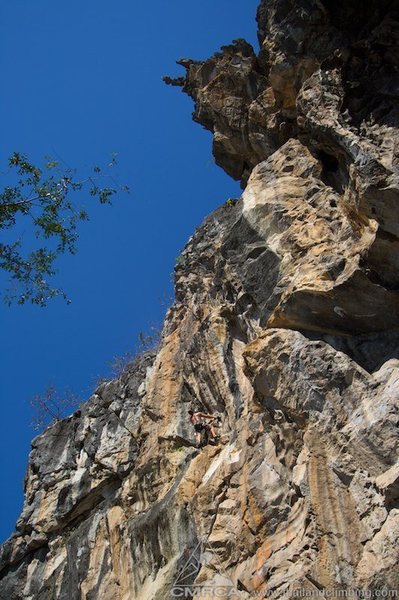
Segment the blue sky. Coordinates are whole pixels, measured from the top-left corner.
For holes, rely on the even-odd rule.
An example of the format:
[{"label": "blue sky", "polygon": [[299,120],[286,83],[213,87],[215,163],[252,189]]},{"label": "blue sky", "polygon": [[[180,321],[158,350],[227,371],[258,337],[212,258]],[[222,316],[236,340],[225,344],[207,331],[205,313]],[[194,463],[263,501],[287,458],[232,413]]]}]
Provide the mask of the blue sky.
[{"label": "blue sky", "polygon": [[0,434],[1,487],[0,504],[0,542],[12,532],[23,502],[23,479],[32,437],[30,399],[50,385],[88,397],[96,379],[109,376],[109,364],[114,357],[136,350],[139,333],[160,325],[172,295],[171,276],[176,259],[189,236],[209,212],[229,198],[240,195],[239,186],[214,165],[211,155],[211,136],[191,120],[192,102],[177,89],[164,86],[161,76],[183,74],[174,63],[179,57],[207,58],[223,44],[241,36],[256,45],[255,13],[258,0],[155,0],[151,2],[91,0],[34,0],[3,0],[0,10],[0,56],[3,91],[0,97],[1,142],[0,155],[1,165],[14,150],[23,152],[39,163],[45,155],[56,155],[81,170],[108,159],[112,152],[118,152],[117,180],[131,187],[131,194],[120,196],[111,207],[92,206],[90,223],[82,224],[78,255],[61,259],[59,281],[73,300],[70,306],[58,299],[46,308],[30,306],[0,307],[1,347],[0,385],[1,407]]}]

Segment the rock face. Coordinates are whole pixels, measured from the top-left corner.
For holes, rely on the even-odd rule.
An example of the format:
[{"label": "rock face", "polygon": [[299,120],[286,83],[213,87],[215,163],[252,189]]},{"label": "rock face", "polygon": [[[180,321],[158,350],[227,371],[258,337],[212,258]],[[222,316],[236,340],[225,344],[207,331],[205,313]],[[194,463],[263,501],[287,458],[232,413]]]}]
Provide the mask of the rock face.
[{"label": "rock face", "polygon": [[[258,8],[260,53],[240,39],[205,62],[182,60],[187,76],[166,81],[181,86],[195,101],[194,119],[213,132],[215,161],[243,184],[242,200],[229,202],[209,216],[189,241],[176,268],[175,303],[168,313],[158,351],[145,354],[121,378],[101,386],[80,412],[49,428],[34,441],[26,481],[26,502],[14,535],[2,546],[0,561],[0,598],[6,600],[157,600],[176,597],[262,598],[358,589],[375,597],[399,588],[399,197],[398,181],[399,7],[397,1],[371,0],[362,8],[353,0],[266,0]],[[197,449],[188,416],[190,408],[222,415],[221,443]]]}]

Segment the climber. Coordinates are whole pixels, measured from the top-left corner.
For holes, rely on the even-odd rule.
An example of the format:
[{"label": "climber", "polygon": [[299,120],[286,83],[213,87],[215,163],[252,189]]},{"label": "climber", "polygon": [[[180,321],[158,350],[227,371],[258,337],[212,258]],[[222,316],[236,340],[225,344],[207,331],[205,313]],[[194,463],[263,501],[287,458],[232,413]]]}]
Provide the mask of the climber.
[{"label": "climber", "polygon": [[212,442],[216,440],[218,436],[213,425],[216,419],[220,419],[220,417],[215,417],[215,415],[189,410],[190,420],[194,427],[196,434],[196,441],[199,446],[201,443],[201,432],[205,430],[210,434]]}]

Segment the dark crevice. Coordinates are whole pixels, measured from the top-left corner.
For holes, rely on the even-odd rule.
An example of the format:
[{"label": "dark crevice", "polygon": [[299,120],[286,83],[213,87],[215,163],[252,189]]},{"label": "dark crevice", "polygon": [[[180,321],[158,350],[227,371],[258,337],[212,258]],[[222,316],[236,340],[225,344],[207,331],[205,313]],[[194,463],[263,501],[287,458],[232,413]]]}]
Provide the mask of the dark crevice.
[{"label": "dark crevice", "polygon": [[345,354],[358,365],[369,373],[373,373],[379,370],[385,362],[391,359],[399,359],[399,332],[395,331],[391,332],[387,331],[379,333],[374,333],[367,335],[350,335],[344,336],[324,334],[306,330],[301,330],[300,333],[312,341],[323,341],[327,343],[336,350]]},{"label": "dark crevice", "polygon": [[326,9],[330,20],[330,23],[340,31],[344,32],[348,36],[354,41],[368,35],[379,23],[388,10],[395,5],[394,0],[379,0],[377,5],[377,2],[362,3],[360,11],[358,3],[352,2],[348,2],[348,0],[322,0],[322,3]]},{"label": "dark crevice", "polygon": [[345,473],[334,467],[333,468],[334,472],[337,476],[344,486],[348,488],[354,476],[347,473]]},{"label": "dark crevice", "polygon": [[392,510],[396,510],[399,509],[399,498],[397,498],[394,500],[386,501],[385,504],[386,507],[389,512]]},{"label": "dark crevice", "polygon": [[[361,265],[365,270],[370,280],[374,283],[383,286],[388,290],[395,291],[399,289],[399,239],[394,235],[379,228],[377,235],[366,257],[362,258]],[[373,207],[371,212],[375,214],[375,210]]]},{"label": "dark crevice", "polygon": [[237,587],[238,591],[243,591],[247,593],[250,593],[249,589],[242,583],[240,579],[238,579],[237,582]]},{"label": "dark crevice", "polygon": [[337,172],[339,168],[339,162],[336,157],[322,150],[321,150],[318,155],[319,159],[322,163],[323,167],[323,171],[326,173],[332,173],[332,174]]},{"label": "dark crevice", "polygon": [[247,260],[250,259],[256,259],[267,250],[266,246],[258,246],[251,250],[247,256]]},{"label": "dark crevice", "polygon": [[337,193],[342,194],[348,182],[348,171],[345,159],[340,157],[339,158],[330,152],[323,149],[321,149],[316,152],[316,156],[322,166],[321,180],[327,185],[335,190]]}]

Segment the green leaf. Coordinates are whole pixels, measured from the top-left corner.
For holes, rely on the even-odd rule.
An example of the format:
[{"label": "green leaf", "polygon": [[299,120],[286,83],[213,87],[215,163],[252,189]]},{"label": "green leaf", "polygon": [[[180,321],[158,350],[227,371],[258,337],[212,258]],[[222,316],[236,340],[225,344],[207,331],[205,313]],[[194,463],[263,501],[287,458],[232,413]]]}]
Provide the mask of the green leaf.
[{"label": "green leaf", "polygon": [[[49,300],[59,296],[69,303],[70,301],[63,290],[52,286],[51,279],[56,273],[55,264],[60,255],[66,252],[75,254],[79,237],[78,226],[81,221],[88,221],[89,213],[78,205],[78,196],[85,194],[97,198],[101,204],[110,204],[113,196],[122,191],[128,193],[128,186],[103,187],[98,183],[99,179],[107,176],[98,165],[93,168],[95,175],[80,179],[76,178],[76,170],[69,167],[63,169],[59,162],[47,157],[43,170],[31,163],[25,155],[15,152],[8,159],[9,168],[17,173],[17,184],[5,186],[0,195],[0,229],[9,229],[10,243],[0,243],[0,267],[9,274],[10,288],[3,292],[4,301],[9,305],[13,302],[23,304],[29,301],[40,306],[45,306]],[[12,238],[12,232],[21,219],[29,227],[33,229],[40,246],[32,249],[24,246],[23,240]],[[113,154],[110,166],[116,165],[116,154]],[[40,240],[48,242],[48,246],[41,244]]]}]

